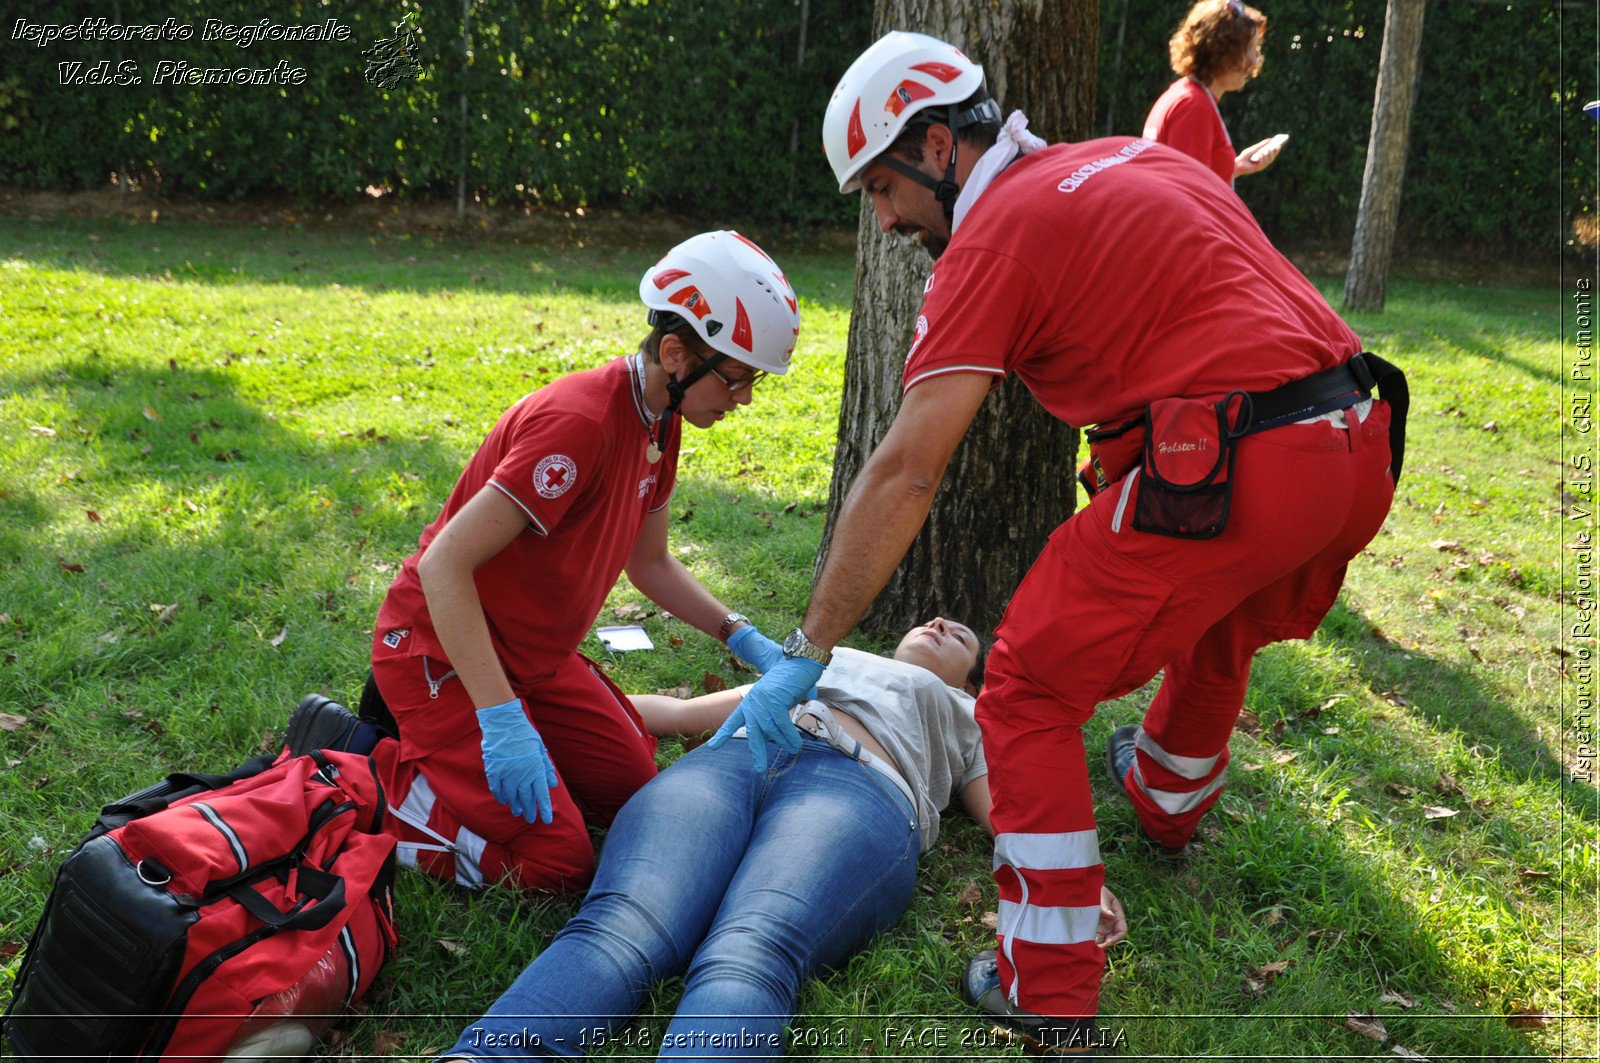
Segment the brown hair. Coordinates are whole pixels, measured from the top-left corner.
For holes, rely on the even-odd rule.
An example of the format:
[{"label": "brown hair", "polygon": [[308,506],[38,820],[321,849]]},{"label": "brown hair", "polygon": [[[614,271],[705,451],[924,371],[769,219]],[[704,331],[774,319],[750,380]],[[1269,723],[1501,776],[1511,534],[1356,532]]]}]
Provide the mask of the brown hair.
[{"label": "brown hair", "polygon": [[[1200,0],[1189,11],[1169,42],[1171,66],[1176,74],[1208,83],[1243,62],[1256,38],[1265,34],[1268,20],[1260,11],[1237,0]],[[1258,62],[1249,72],[1251,78],[1259,74],[1262,65]]]},{"label": "brown hair", "polygon": [[656,363],[660,361],[659,350],[662,339],[668,334],[675,334],[691,352],[702,359],[707,359],[716,353],[682,318],[675,314],[659,312],[658,323],[642,341],[639,348],[649,362]]},{"label": "brown hair", "polygon": [[[923,159],[927,130],[931,125],[946,124],[947,109],[943,107],[929,107],[915,113],[887,150],[910,161],[920,163]],[[977,149],[980,153],[993,146],[997,141],[1001,125],[999,121],[975,122],[962,128],[956,135],[957,142]],[[981,104],[991,98],[986,88],[981,86],[974,93],[957,105],[957,112],[964,112]]]}]

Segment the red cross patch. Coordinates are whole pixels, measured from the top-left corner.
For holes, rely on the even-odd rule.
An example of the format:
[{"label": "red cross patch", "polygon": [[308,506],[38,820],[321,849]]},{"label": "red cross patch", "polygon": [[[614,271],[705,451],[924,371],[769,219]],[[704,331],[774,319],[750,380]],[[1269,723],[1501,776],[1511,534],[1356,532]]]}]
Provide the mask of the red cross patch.
[{"label": "red cross patch", "polygon": [[564,494],[574,486],[577,480],[578,472],[575,462],[569,457],[563,454],[552,454],[540,460],[534,469],[533,482],[536,491],[541,497],[553,499]]}]

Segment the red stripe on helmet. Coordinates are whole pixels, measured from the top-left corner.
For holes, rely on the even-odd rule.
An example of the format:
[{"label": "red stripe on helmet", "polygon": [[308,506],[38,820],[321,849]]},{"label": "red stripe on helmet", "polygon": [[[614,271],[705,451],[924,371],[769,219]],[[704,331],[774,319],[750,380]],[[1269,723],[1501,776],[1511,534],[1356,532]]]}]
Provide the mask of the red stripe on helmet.
[{"label": "red stripe on helmet", "polygon": [[653,278],[653,282],[657,288],[663,290],[671,284],[682,278],[689,276],[689,272],[681,269],[670,269],[656,274]]},{"label": "red stripe on helmet", "polygon": [[736,319],[732,337],[733,342],[744,350],[748,352],[753,350],[753,340],[750,322],[742,301],[736,298]]},{"label": "red stripe on helmet", "polygon": [[702,319],[712,312],[708,302],[697,287],[690,285],[669,297],[669,301],[683,307],[694,314],[697,319]]},{"label": "red stripe on helmet", "polygon": [[884,107],[895,116],[899,116],[905,108],[918,100],[934,96],[934,89],[915,81],[906,78],[891,93]]},{"label": "red stripe on helmet", "polygon": [[754,250],[769,262],[774,261],[761,248],[752,241],[735,231],[731,234],[737,239]]},{"label": "red stripe on helmet", "polygon": [[849,157],[853,159],[866,145],[866,139],[862,125],[860,113],[860,101],[858,97],[853,109],[847,131],[847,148]]},{"label": "red stripe on helmet", "polygon": [[955,81],[962,75],[962,71],[958,68],[949,64],[932,61],[913,65],[911,69],[929,74],[943,82],[948,83]]}]

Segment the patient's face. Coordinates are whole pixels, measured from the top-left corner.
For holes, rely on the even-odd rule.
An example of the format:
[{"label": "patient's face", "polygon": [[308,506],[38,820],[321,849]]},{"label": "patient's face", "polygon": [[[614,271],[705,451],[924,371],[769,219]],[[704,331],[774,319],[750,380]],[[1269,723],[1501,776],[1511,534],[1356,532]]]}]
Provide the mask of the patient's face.
[{"label": "patient's face", "polygon": [[978,657],[979,641],[975,633],[965,625],[937,617],[907,632],[892,655],[897,660],[927,668],[947,684],[958,689],[967,689],[967,677]]}]

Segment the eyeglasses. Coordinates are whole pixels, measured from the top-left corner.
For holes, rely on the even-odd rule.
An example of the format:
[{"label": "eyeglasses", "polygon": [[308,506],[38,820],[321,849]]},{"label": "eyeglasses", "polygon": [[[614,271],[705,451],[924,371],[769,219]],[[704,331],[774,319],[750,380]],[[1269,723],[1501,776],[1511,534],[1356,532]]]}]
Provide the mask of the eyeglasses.
[{"label": "eyeglasses", "polygon": [[[732,379],[725,375],[714,366],[708,366],[708,370],[725,385],[730,393],[734,393],[748,389],[753,389],[769,375],[768,371],[756,369],[752,371],[750,376]],[[697,355],[703,363],[709,360],[703,356]]]}]

